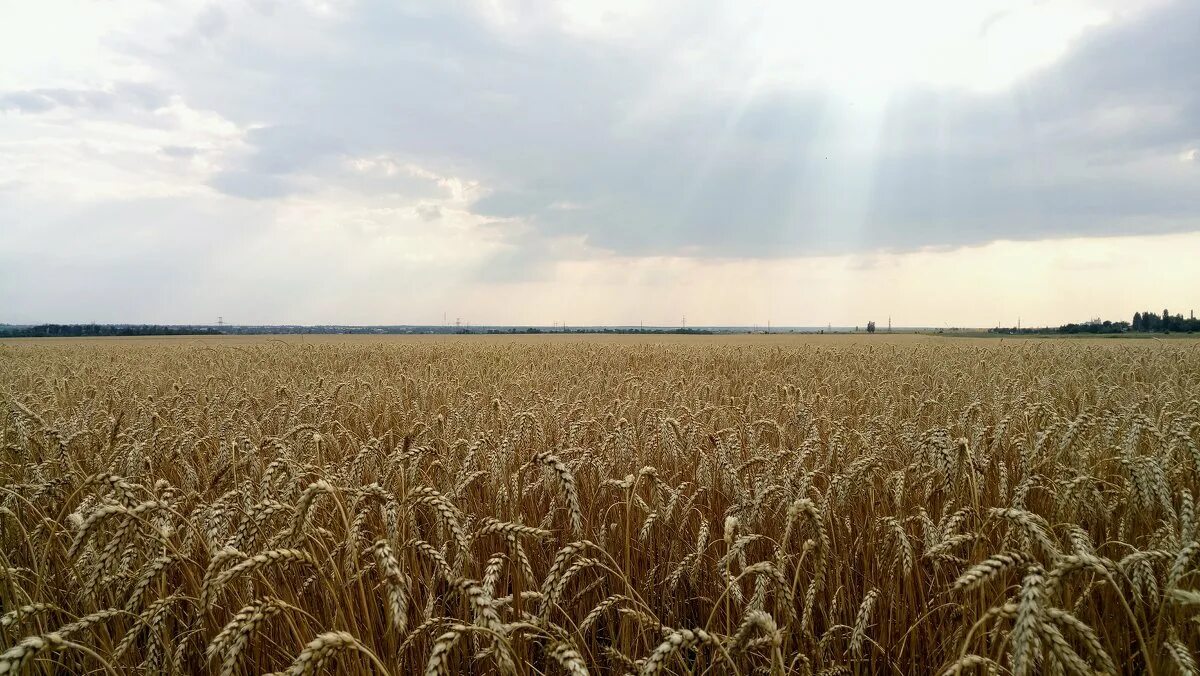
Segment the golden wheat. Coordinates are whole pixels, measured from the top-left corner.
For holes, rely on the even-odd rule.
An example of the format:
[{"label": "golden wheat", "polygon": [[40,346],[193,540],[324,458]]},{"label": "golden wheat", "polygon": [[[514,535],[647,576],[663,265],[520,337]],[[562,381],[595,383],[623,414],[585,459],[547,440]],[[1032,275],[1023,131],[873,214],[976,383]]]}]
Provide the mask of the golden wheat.
[{"label": "golden wheat", "polygon": [[867,674],[872,673],[1195,674],[1200,634],[1200,346],[1191,341],[1013,341],[874,336],[866,338],[511,339],[20,341],[0,344],[0,672],[213,673],[670,673]]}]

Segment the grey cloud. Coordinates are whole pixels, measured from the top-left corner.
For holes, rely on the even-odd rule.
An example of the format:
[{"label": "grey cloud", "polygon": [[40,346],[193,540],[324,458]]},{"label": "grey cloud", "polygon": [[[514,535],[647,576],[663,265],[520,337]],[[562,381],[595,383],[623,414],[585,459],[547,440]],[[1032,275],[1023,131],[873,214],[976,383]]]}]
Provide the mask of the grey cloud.
[{"label": "grey cloud", "polygon": [[41,113],[54,108],[57,104],[55,100],[44,94],[31,91],[17,91],[0,94],[0,110],[8,110],[26,113]]},{"label": "grey cloud", "polygon": [[417,215],[424,221],[429,222],[437,220],[442,217],[442,210],[437,205],[421,205],[416,208]]},{"label": "grey cloud", "polygon": [[336,139],[314,127],[279,125],[253,129],[247,133],[245,141],[254,147],[254,152],[247,165],[248,170],[262,173],[277,174],[303,171],[310,168],[318,161],[341,152],[343,147]]},{"label": "grey cloud", "polygon": [[296,184],[288,178],[275,175],[242,171],[221,171],[210,180],[209,185],[220,192],[231,196],[255,200],[277,198],[299,191]]},{"label": "grey cloud", "polygon": [[117,99],[113,93],[101,90],[78,90],[45,88],[39,89],[10,92],[0,96],[0,107],[26,113],[38,113],[45,112],[57,107],[101,109],[110,109]]},{"label": "grey cloud", "polygon": [[[309,177],[326,185],[338,185],[373,194],[389,194],[417,198],[444,196],[445,190],[437,185],[435,179],[409,173],[393,158],[385,156],[374,158],[369,154],[381,148],[366,145],[352,137],[348,139],[313,127],[294,125],[277,125],[251,129],[245,136],[245,141],[252,149],[248,156],[215,178],[210,185],[221,192],[239,197],[272,198],[309,190]],[[390,173],[384,168],[357,173],[346,164],[354,159],[378,160],[392,163]]]},{"label": "grey cloud", "polygon": [[111,111],[121,107],[126,107],[137,110],[153,110],[169,103],[169,96],[157,87],[142,83],[120,82],[111,89],[85,89],[43,88],[0,93],[0,110],[14,110],[18,112],[34,114],[46,112],[59,107],[100,111]]},{"label": "grey cloud", "polygon": [[219,7],[214,5],[207,8],[198,15],[194,23],[194,30],[199,34],[209,39],[213,39],[225,31],[229,23],[228,15]]},{"label": "grey cloud", "polygon": [[117,100],[127,102],[134,107],[151,111],[165,106],[171,102],[169,93],[153,84],[126,81],[115,84],[112,92]]},{"label": "grey cloud", "polygon": [[414,12],[368,1],[348,16],[317,22],[279,8],[267,21],[280,31],[321,36],[325,50],[279,49],[261,41],[259,27],[231,21],[215,54],[158,54],[161,68],[174,74],[191,105],[211,108],[244,125],[265,121],[273,125],[250,134],[253,156],[212,183],[228,193],[269,198],[300,187],[294,177],[329,167],[339,157],[388,154],[414,158],[435,171],[477,178],[494,191],[473,206],[480,215],[524,219],[545,239],[584,236],[591,245],[623,254],[761,256],[972,244],[998,239],[1145,233],[1199,228],[1200,185],[1145,170],[1143,162],[1177,155],[1200,141],[1200,3],[1178,0],[1134,21],[1089,30],[1062,60],[999,94],[982,95],[953,90],[910,91],[894,97],[878,123],[878,138],[870,152],[853,153],[837,141],[837,104],[820,90],[753,94],[742,102],[720,97],[678,102],[655,116],[631,121],[628,112],[661,85],[655,55],[543,31],[525,39],[497,34],[476,16],[439,4]]},{"label": "grey cloud", "polygon": [[166,156],[178,159],[189,159],[195,157],[201,152],[199,148],[191,146],[168,145],[160,148],[160,152]]},{"label": "grey cloud", "polygon": [[[612,153],[626,161],[606,165],[603,161],[563,162],[559,175],[538,176],[522,189],[495,194],[479,208],[507,216],[527,215],[547,233],[579,232],[596,245],[627,253],[672,253],[689,248],[713,255],[763,255],[970,244],[1005,238],[1029,239],[1055,236],[1139,234],[1199,228],[1200,184],[1165,181],[1132,164],[1147,157],[1172,157],[1184,143],[1200,137],[1200,70],[1183,64],[1200,62],[1200,12],[1195,4],[1180,3],[1138,24],[1096,34],[1084,40],[1065,61],[1019,85],[1018,93],[981,96],[958,92],[924,92],[896,98],[887,111],[876,152],[864,157],[830,155],[825,145],[820,96],[751,101],[739,119],[722,102],[723,114],[681,121],[691,144],[663,129],[668,144],[623,146]],[[559,195],[582,192],[600,207],[589,212],[553,214],[542,206]],[[1131,107],[1134,118],[1126,128],[1105,129],[1093,120],[1104,111]],[[1165,106],[1167,119],[1150,125],[1136,119],[1138,106]],[[728,131],[711,122],[724,116],[736,121]],[[634,141],[664,138],[654,129]],[[723,136],[729,150],[709,143]]]},{"label": "grey cloud", "polygon": [[293,176],[311,170],[324,159],[337,154],[340,145],[319,131],[289,126],[269,126],[250,130],[244,139],[253,149],[251,154],[240,166],[222,171],[209,182],[210,186],[223,193],[233,196],[251,199],[266,199],[279,197],[303,190],[303,185]]}]

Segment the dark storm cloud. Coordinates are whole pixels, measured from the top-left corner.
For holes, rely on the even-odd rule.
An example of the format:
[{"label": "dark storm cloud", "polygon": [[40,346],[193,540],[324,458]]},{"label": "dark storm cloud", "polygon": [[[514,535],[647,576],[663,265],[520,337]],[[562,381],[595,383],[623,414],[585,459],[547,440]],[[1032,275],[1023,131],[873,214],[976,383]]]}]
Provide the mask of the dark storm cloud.
[{"label": "dark storm cloud", "polygon": [[[279,6],[268,16],[220,20],[220,41],[210,50],[156,55],[192,106],[214,110],[243,125],[267,124],[246,139],[254,152],[211,182],[221,192],[268,199],[300,188],[293,178],[340,158],[385,154],[412,158],[430,170],[477,179],[493,191],[473,206],[479,215],[522,219],[542,238],[584,237],[591,245],[619,253],[760,256],[912,248],[1074,235],[1138,234],[1199,228],[1200,170],[1181,177],[1179,156],[1200,140],[1200,3],[1179,0],[1130,21],[1088,30],[1057,63],[996,94],[978,94],[952,89],[907,90],[894,95],[873,124],[875,137],[867,150],[837,135],[846,104],[820,90],[762,91],[740,101],[720,94],[689,98],[633,119],[630,113],[664,84],[664,72],[649,66],[659,56],[543,30],[527,35],[499,32],[475,15],[439,4],[416,13],[385,3],[364,3],[352,15],[318,19],[290,15]],[[266,25],[297,39],[269,44],[262,39]],[[7,106],[36,109],[43,100],[25,98]]]}]

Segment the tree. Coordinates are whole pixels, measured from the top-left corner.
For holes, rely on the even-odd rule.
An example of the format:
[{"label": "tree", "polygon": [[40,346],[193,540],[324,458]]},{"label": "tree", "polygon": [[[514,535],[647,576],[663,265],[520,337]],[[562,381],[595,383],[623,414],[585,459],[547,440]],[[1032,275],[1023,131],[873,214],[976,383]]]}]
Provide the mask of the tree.
[{"label": "tree", "polygon": [[867,332],[872,334],[874,333],[876,329],[875,322],[873,321],[869,321],[867,325]]},{"label": "tree", "polygon": [[1140,312],[1135,312],[1132,322],[1132,329],[1135,331],[1143,331],[1143,325],[1142,316]]},{"label": "tree", "polygon": [[1151,311],[1145,311],[1142,316],[1143,330],[1149,332],[1158,331],[1161,324],[1161,320],[1158,314]]}]

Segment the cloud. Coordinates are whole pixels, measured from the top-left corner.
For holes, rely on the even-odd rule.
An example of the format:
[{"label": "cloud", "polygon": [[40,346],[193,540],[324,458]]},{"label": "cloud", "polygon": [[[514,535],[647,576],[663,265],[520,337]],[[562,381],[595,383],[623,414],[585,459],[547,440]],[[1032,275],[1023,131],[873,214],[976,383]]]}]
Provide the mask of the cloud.
[{"label": "cloud", "polygon": [[197,156],[202,152],[200,148],[192,146],[172,145],[168,145],[160,148],[160,152],[166,156],[178,159],[190,159]]},{"label": "cloud", "polygon": [[14,111],[29,114],[43,113],[58,108],[80,109],[87,111],[109,111],[122,107],[139,110],[150,111],[166,106],[170,99],[163,91],[152,85],[134,82],[120,82],[107,89],[42,88],[4,92],[0,93],[0,111]]},{"label": "cloud", "polygon": [[29,91],[18,91],[0,94],[0,110],[13,111],[27,113],[39,113],[47,111],[59,104],[53,97],[41,92]]},{"label": "cloud", "polygon": [[442,214],[441,208],[436,205],[418,205],[416,208],[417,213],[421,218],[423,220],[428,222],[437,220],[441,218]]},{"label": "cloud", "polygon": [[[444,5],[414,11],[370,1],[331,15],[246,12],[223,20],[222,42],[215,52],[163,54],[156,65],[175,76],[185,97],[235,120],[271,122],[246,134],[253,153],[209,183],[217,189],[241,197],[276,198],[305,188],[297,178],[338,157],[389,154],[412,157],[435,170],[470,175],[492,189],[471,208],[481,216],[524,219],[545,237],[581,237],[594,248],[630,255],[770,256],[972,244],[1000,239],[1179,231],[1197,228],[1195,177],[1179,175],[1179,148],[1200,138],[1200,76],[1188,64],[1200,62],[1200,4],[1178,1],[1085,31],[1058,60],[1001,91],[982,92],[926,85],[902,88],[879,100],[855,99],[818,84],[724,86],[709,92],[663,86],[679,56],[664,45],[627,45],[610,39],[579,39],[553,10],[524,10],[519,23]],[[989,33],[1011,18],[992,18]]]},{"label": "cloud", "polygon": [[209,39],[214,39],[224,32],[228,26],[229,21],[225,12],[218,6],[213,5],[207,8],[196,17],[194,24],[194,30],[199,34]]},{"label": "cloud", "polygon": [[289,182],[287,178],[276,175],[241,171],[222,171],[212,178],[209,185],[227,195],[249,199],[268,199],[282,197],[296,192],[294,185]]}]

